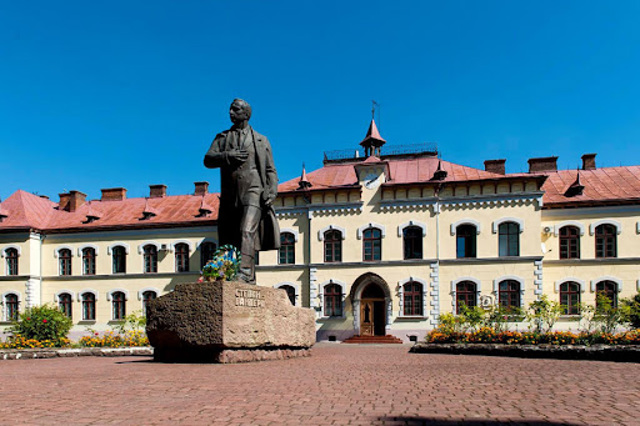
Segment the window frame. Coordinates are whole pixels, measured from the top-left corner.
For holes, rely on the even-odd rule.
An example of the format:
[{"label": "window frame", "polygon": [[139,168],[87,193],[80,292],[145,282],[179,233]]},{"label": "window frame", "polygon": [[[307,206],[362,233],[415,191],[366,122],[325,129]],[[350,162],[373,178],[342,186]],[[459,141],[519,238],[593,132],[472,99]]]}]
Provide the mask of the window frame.
[{"label": "window frame", "polygon": [[610,223],[603,223],[595,227],[594,231],[595,249],[595,258],[617,258],[617,234],[618,228],[614,225]]},{"label": "window frame", "polygon": [[343,288],[341,285],[331,281],[323,286],[323,316],[330,318],[341,318],[344,314],[344,307],[342,302]]},{"label": "window frame", "polygon": [[142,247],[143,256],[144,274],[154,274],[158,272],[158,247],[154,244],[147,244]]},{"label": "window frame", "polygon": [[[456,258],[460,259],[473,258],[477,258],[477,239],[478,229],[476,225],[471,223],[461,223],[455,228],[456,244]],[[465,253],[461,253],[461,244],[463,244],[462,248]]]},{"label": "window frame", "polygon": [[126,316],[126,305],[127,297],[125,292],[116,290],[111,292],[110,295],[112,306],[112,321],[124,321]]},{"label": "window frame", "polygon": [[73,256],[71,248],[61,248],[58,250],[59,276],[72,276],[72,258]]},{"label": "window frame", "polygon": [[3,295],[2,301],[4,308],[4,316],[3,321],[7,322],[16,321],[18,320],[20,313],[20,306],[21,298],[19,293],[13,292],[8,292]]},{"label": "window frame", "polygon": [[[151,301],[156,299],[158,296],[158,292],[155,290],[148,289],[143,291],[142,292],[140,296],[142,305],[142,314],[146,316],[148,306]],[[152,294],[155,296],[151,297],[148,296]]]},{"label": "window frame", "polygon": [[[611,300],[611,308],[618,308],[618,302],[619,284],[614,281],[605,279],[598,281],[595,285],[595,296],[596,294],[595,303],[596,309],[599,308],[597,295],[604,292],[607,297]],[[609,292],[606,287],[608,285],[612,288]],[[606,288],[600,289],[601,286]]]},{"label": "window frame", "polygon": [[19,261],[20,253],[18,249],[14,247],[9,247],[4,250],[6,272],[6,276],[19,276]]},{"label": "window frame", "polygon": [[58,303],[58,307],[62,313],[66,316],[71,319],[73,318],[73,295],[67,292],[64,292],[57,294]]},{"label": "window frame", "polygon": [[[96,321],[96,302],[98,298],[94,292],[90,291],[85,291],[80,294],[82,313],[82,321]],[[90,297],[86,296],[90,295]]]},{"label": "window frame", "polygon": [[81,250],[82,260],[82,271],[83,275],[88,276],[96,275],[96,256],[97,254],[95,248],[91,247],[85,247]]},{"label": "window frame", "polygon": [[[516,257],[520,256],[520,237],[521,229],[519,223],[512,221],[506,221],[498,224],[498,257]],[[502,254],[504,250],[505,254]]]},{"label": "window frame", "polygon": [[177,243],[174,247],[175,268],[175,272],[182,273],[189,272],[190,268],[189,262],[190,256],[190,249],[189,244],[185,243]]},{"label": "window frame", "polygon": [[287,231],[285,231],[280,233],[280,240],[281,242],[280,247],[278,250],[278,265],[295,265],[295,260],[296,237],[294,233]]},{"label": "window frame", "polygon": [[[383,230],[376,227],[368,227],[362,231],[362,256],[363,262],[377,262],[382,260],[382,246]],[[366,254],[369,249],[369,255]]]},{"label": "window frame", "polygon": [[[499,307],[508,310],[517,309],[522,307],[522,284],[520,281],[513,279],[504,279],[499,281],[497,285],[498,299],[498,303],[497,303]],[[504,283],[508,287],[510,283],[516,287],[514,288],[510,288],[502,289]],[[516,303],[512,303],[514,299]],[[506,303],[504,303],[507,297]]]},{"label": "window frame", "polygon": [[[470,308],[474,307],[478,305],[478,294],[479,292],[477,283],[473,281],[469,280],[462,280],[455,283],[455,314],[460,316],[461,310],[461,306],[460,302],[464,300],[460,300],[462,299],[470,300],[472,303],[466,303],[465,301],[465,306]],[[468,284],[473,287],[473,291],[462,287]]]},{"label": "window frame", "polygon": [[[402,314],[403,317],[424,317],[424,299],[425,289],[423,283],[415,280],[410,280],[402,284],[402,303],[403,301]],[[412,303],[408,303],[409,297]],[[413,287],[413,289],[409,289],[406,287]]]},{"label": "window frame", "polygon": [[[582,286],[579,282],[568,280],[561,283],[558,288],[559,298],[560,305],[564,306],[564,315],[579,315],[580,311],[579,309],[581,301]],[[571,299],[571,295],[577,295],[577,299],[574,304]],[[564,300],[565,298],[568,303],[562,303],[566,300]],[[575,290],[572,288],[575,287]]]},{"label": "window frame", "polygon": [[343,234],[340,230],[336,229],[330,229],[325,231],[323,235],[323,257],[324,263],[338,263],[342,262],[342,246]]},{"label": "window frame", "polygon": [[[200,245],[199,250],[200,248],[200,258],[201,270],[206,264],[206,263],[213,259],[214,255],[217,250],[217,244],[212,241],[203,241]],[[208,256],[211,259],[207,259]]]},{"label": "window frame", "polygon": [[[581,259],[581,239],[582,231],[577,225],[565,225],[558,229],[559,251],[559,259]],[[575,230],[575,234],[571,232]]]},{"label": "window frame", "polygon": [[[423,241],[424,230],[420,227],[416,225],[411,225],[403,228],[402,232],[403,244],[403,260],[411,260],[422,259],[424,258]],[[409,256],[409,252],[417,254]]]},{"label": "window frame", "polygon": [[[127,247],[120,245],[116,245],[111,248],[112,262],[112,274],[126,274],[127,270]],[[118,270],[120,265],[122,270]]]}]

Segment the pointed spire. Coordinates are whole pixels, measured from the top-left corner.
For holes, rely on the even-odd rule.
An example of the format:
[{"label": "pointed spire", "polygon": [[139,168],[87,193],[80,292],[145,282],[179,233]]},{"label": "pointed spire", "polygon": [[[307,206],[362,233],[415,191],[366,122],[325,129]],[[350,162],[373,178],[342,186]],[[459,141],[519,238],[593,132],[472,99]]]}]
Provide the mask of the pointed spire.
[{"label": "pointed spire", "polygon": [[567,197],[571,197],[579,195],[582,195],[585,188],[585,187],[581,182],[580,174],[580,170],[578,167],[577,172],[576,180],[566,189],[564,196],[565,195]]},{"label": "pointed spire", "polygon": [[369,128],[365,137],[359,144],[365,148],[365,157],[368,157],[372,155],[376,155],[379,157],[381,154],[381,148],[386,142],[386,140],[382,138],[378,130],[374,119],[372,118]]},{"label": "pointed spire", "polygon": [[304,163],[303,163],[301,176],[299,181],[298,184],[299,185],[297,189],[300,190],[306,190],[313,186],[312,185],[312,184],[307,178],[305,167]]},{"label": "pointed spire", "polygon": [[441,162],[439,159],[437,168],[433,175],[432,180],[444,180],[447,176],[448,175],[447,171],[442,169]]},{"label": "pointed spire", "polygon": [[213,212],[213,208],[206,202],[205,194],[203,194],[201,198],[201,201],[199,209],[199,213],[196,217],[205,217],[209,215]]},{"label": "pointed spire", "polygon": [[147,197],[145,200],[145,206],[143,212],[142,211],[143,217],[140,219],[143,220],[148,219],[158,215],[158,211],[150,205],[149,200]]},{"label": "pointed spire", "polygon": [[86,221],[82,223],[90,223],[100,219],[102,217],[101,213],[94,209],[91,202],[89,202],[88,205],[88,209],[86,215]]}]

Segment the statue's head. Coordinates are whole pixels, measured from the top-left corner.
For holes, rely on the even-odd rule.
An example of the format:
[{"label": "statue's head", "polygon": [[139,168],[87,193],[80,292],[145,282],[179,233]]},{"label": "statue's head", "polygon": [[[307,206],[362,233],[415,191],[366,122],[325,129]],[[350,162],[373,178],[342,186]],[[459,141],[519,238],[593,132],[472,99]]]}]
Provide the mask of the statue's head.
[{"label": "statue's head", "polygon": [[251,106],[245,101],[241,99],[235,99],[231,104],[229,113],[231,121],[235,124],[239,123],[246,120],[247,121],[250,119],[252,112]]}]

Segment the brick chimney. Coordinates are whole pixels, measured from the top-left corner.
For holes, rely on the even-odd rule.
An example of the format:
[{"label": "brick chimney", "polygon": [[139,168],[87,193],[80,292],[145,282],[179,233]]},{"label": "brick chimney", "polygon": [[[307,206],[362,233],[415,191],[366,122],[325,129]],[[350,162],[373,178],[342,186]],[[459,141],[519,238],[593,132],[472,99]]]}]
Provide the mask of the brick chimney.
[{"label": "brick chimney", "polygon": [[546,157],[532,158],[528,160],[529,166],[529,173],[532,173],[548,171],[557,171],[557,162],[558,156],[552,157]]},{"label": "brick chimney", "polygon": [[59,196],[60,200],[58,206],[58,210],[68,210],[68,207],[70,199],[70,194],[68,193],[60,193]]},{"label": "brick chimney", "polygon": [[70,212],[74,212],[81,206],[86,203],[86,194],[76,190],[72,190],[69,194],[69,201],[67,210]]},{"label": "brick chimney", "polygon": [[591,154],[586,154],[582,155],[581,160],[582,158],[582,170],[594,170],[597,168],[596,165],[595,158],[597,154],[595,153],[589,153]]},{"label": "brick chimney", "polygon": [[209,182],[203,181],[199,181],[201,182],[195,182],[195,195],[200,196],[207,195],[208,191]]},{"label": "brick chimney", "polygon": [[488,160],[484,161],[485,169],[485,171],[499,174],[504,175],[505,175],[505,167],[506,159],[497,159],[493,160]]},{"label": "brick chimney", "polygon": [[159,185],[150,185],[150,198],[161,198],[166,196],[166,192],[167,186],[162,184],[157,184]]},{"label": "brick chimney", "polygon": [[126,195],[127,189],[120,187],[116,188],[101,189],[102,194],[101,201],[120,201],[126,199]]}]

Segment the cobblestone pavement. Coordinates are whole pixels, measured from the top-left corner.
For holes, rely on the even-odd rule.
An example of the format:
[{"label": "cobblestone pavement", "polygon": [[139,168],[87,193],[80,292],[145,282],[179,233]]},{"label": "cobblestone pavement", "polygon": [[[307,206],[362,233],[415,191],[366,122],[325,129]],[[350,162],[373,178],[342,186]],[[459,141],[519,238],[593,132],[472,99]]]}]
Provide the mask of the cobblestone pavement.
[{"label": "cobblestone pavement", "polygon": [[90,357],[63,359],[0,361],[0,424],[128,424],[329,425],[413,424],[468,425],[541,424],[640,425],[640,364],[423,354],[408,354],[408,345],[372,346],[323,343],[315,346],[311,357],[249,364],[215,365],[157,364],[144,357]]}]

